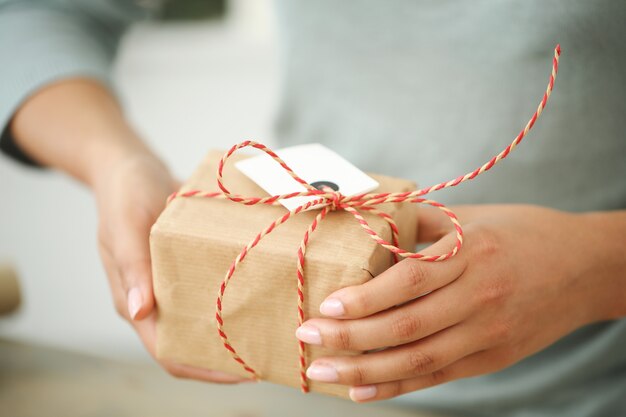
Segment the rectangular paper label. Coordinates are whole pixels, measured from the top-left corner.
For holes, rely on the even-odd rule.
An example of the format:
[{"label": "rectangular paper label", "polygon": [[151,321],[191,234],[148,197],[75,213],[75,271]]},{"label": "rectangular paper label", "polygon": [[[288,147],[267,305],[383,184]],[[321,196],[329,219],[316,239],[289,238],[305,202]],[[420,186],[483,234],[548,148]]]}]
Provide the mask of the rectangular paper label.
[{"label": "rectangular paper label", "polygon": [[[380,184],[336,153],[320,144],[306,144],[281,149],[276,152],[295,173],[305,181],[319,189],[321,185],[326,185],[347,196],[374,191]],[[240,161],[235,164],[238,169],[271,195],[287,194],[294,192],[307,191],[305,187],[297,182],[275,161],[268,154],[263,154]],[[280,200],[281,204],[291,211],[317,197],[311,196]]]}]

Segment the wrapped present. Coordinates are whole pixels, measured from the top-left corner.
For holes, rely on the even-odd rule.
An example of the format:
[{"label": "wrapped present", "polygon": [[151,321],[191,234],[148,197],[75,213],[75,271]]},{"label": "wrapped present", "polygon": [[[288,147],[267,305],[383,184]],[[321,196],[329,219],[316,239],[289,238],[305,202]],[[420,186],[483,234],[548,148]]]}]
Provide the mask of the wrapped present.
[{"label": "wrapped present", "polygon": [[[341,288],[366,282],[392,265],[393,254],[368,236],[352,214],[343,210],[329,211],[309,236],[302,275],[298,275],[299,250],[305,233],[320,213],[319,209],[300,212],[263,237],[255,248],[245,252],[245,262],[239,263],[221,300],[221,311],[216,317],[216,300],[225,277],[235,260],[258,233],[289,212],[280,205],[257,204],[248,206],[223,198],[216,182],[216,172],[223,153],[212,151],[177,195],[211,198],[173,198],[153,227],[150,238],[155,293],[158,309],[157,334],[157,357],[181,363],[251,377],[328,394],[347,397],[348,387],[306,380],[303,371],[308,362],[325,355],[349,355],[359,352],[340,352],[314,346],[301,346],[295,336],[299,315],[303,319],[320,317],[319,306],[328,295]],[[372,231],[387,242],[393,242],[393,226],[399,230],[398,247],[411,251],[415,244],[417,209],[414,203],[385,203],[375,206],[386,218],[367,210],[359,210]],[[268,195],[229,162],[223,170],[224,183],[236,194],[249,196]],[[378,192],[409,192],[416,188],[411,181],[372,174],[379,183]],[[228,337],[226,345],[216,328],[218,320]],[[201,195],[192,190],[207,190]],[[233,161],[242,158],[234,154]]]},{"label": "wrapped present", "polygon": [[[173,195],[168,206],[153,227],[150,238],[155,293],[158,307],[157,338],[157,356],[180,363],[228,372],[338,396],[347,396],[348,387],[308,381],[305,374],[306,364],[318,357],[329,355],[354,355],[360,352],[337,352],[314,346],[307,347],[295,339],[295,330],[305,319],[319,316],[318,307],[327,296],[340,288],[363,283],[380,273],[401,257],[433,262],[444,261],[459,252],[463,242],[463,231],[454,213],[441,204],[422,196],[472,180],[508,156],[529,132],[541,114],[552,91],[558,68],[560,48],[557,44],[547,88],[534,114],[512,142],[498,154],[476,169],[454,179],[417,190],[410,181],[375,175],[380,187],[375,193],[347,196],[329,189],[317,190],[299,177],[274,153],[262,144],[246,141],[234,146],[223,156],[217,152],[212,152],[182,190]],[[226,162],[239,149],[249,145],[268,154],[307,191],[266,197],[258,186]],[[449,252],[439,255],[413,253],[417,218],[416,205],[411,203],[431,205],[441,210],[451,221],[456,231],[456,243]],[[280,200],[306,196],[316,198],[290,212],[275,203]]]}]

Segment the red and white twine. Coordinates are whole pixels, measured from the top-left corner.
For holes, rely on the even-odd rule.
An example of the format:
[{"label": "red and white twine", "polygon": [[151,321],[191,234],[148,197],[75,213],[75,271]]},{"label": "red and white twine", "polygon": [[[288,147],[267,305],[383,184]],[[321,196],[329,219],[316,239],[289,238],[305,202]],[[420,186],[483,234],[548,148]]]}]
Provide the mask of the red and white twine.
[{"label": "red and white twine", "polygon": [[[306,248],[311,235],[329,212],[336,210],[344,210],[352,214],[363,229],[376,243],[392,252],[395,262],[400,257],[432,262],[443,261],[457,254],[463,243],[463,230],[455,214],[441,203],[421,197],[434,191],[455,186],[473,179],[489,169],[506,157],[523,139],[533,126],[545,107],[552,91],[557,73],[561,50],[558,44],[554,51],[551,75],[544,95],[535,112],[525,126],[506,148],[483,165],[473,171],[452,180],[410,192],[392,193],[371,193],[349,196],[328,189],[318,190],[299,177],[278,155],[261,143],[250,141],[245,141],[233,146],[220,160],[217,172],[217,182],[221,192],[207,192],[199,190],[179,191],[169,197],[168,202],[178,197],[224,198],[246,205],[266,204],[277,205],[279,200],[307,196],[318,197],[286,213],[269,225],[244,247],[231,264],[220,286],[216,302],[216,313],[217,331],[225,347],[239,364],[256,379],[260,379],[260,375],[244,361],[236,351],[225,332],[222,311],[225,291],[237,268],[244,260],[251,249],[258,245],[263,238],[293,216],[314,206],[322,207],[306,231],[297,252],[297,310],[298,326],[304,322],[304,269]],[[426,204],[437,208],[445,214],[453,224],[456,231],[456,243],[448,253],[430,256],[411,252],[398,247],[398,229],[391,216],[372,207],[385,203],[403,203],[401,202]],[[263,197],[247,197],[231,193],[223,183],[223,169],[228,158],[238,150],[245,147],[251,147],[261,150],[271,157],[297,182],[305,187],[308,191]],[[390,226],[392,233],[391,242],[386,241],[375,232],[361,214],[361,211],[368,211],[383,218]],[[298,340],[299,352],[299,364],[302,392],[308,392],[308,383],[306,375],[306,361],[305,344]]]}]

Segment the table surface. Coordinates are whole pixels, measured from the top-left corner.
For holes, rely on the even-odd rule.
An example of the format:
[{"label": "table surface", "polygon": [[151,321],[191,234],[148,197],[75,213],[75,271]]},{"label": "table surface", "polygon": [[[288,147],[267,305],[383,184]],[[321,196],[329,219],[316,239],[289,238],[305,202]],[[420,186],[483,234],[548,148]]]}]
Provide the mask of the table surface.
[{"label": "table surface", "polygon": [[359,417],[382,416],[389,417],[428,416],[408,409],[397,408],[389,404],[356,404],[345,400],[313,394],[303,395],[293,389],[266,383],[231,386],[207,384],[172,378],[155,365],[136,363],[123,363],[50,348],[0,340],[0,415],[16,417],[49,415],[105,417],[146,416],[216,416],[235,417],[290,416]]}]

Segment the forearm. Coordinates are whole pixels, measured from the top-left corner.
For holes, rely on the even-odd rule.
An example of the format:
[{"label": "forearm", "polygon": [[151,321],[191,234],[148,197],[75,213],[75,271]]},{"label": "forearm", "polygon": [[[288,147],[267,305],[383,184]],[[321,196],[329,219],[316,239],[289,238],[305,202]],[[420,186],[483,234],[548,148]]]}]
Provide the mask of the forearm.
[{"label": "forearm", "polygon": [[[120,120],[119,108],[110,94],[106,90],[77,85],[80,78],[84,84],[91,84],[111,85],[110,69],[120,38],[130,23],[149,14],[149,10],[133,2],[114,2],[100,0],[78,4],[64,1],[30,1],[0,0],[0,56],[6,57],[0,66],[0,129],[0,150],[18,161],[29,162],[35,159],[38,163],[63,169],[83,181],[89,181],[89,164],[95,161],[82,159],[84,152],[98,134],[113,138],[128,134],[129,130],[111,121]],[[75,160],[61,159],[63,154]],[[80,144],[75,138],[80,135]]]},{"label": "forearm", "polygon": [[589,281],[589,299],[593,301],[592,321],[619,319],[626,316],[626,210],[619,211],[595,212],[580,215],[581,226],[586,236],[585,241],[580,243],[583,248],[576,256],[580,256],[583,274],[580,276]]},{"label": "forearm", "polygon": [[10,127],[15,141],[28,155],[41,164],[55,168],[65,172],[87,185],[93,186],[98,177],[110,170],[116,163],[134,155],[152,155],[151,151],[139,138],[126,121],[119,105],[111,93],[97,81],[86,79],[73,78],[52,84],[39,91],[22,105],[15,114]]}]

